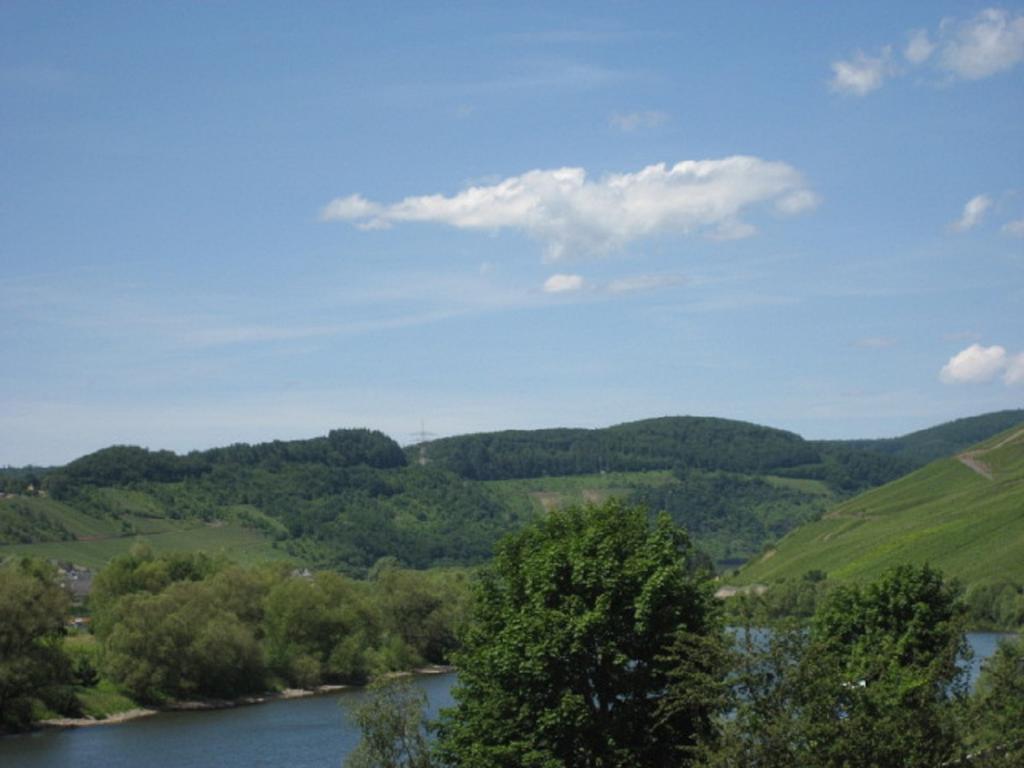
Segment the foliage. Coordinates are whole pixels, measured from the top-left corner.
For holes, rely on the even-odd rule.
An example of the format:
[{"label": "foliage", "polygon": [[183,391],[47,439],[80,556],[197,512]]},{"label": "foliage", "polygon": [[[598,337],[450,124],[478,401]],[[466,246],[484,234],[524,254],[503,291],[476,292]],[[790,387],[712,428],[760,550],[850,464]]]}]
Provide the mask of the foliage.
[{"label": "foliage", "polygon": [[971,764],[987,768],[1011,768],[1024,764],[1024,638],[1001,641],[998,651],[985,664],[971,703],[970,720],[971,727],[970,746],[978,756]]},{"label": "foliage", "polygon": [[638,488],[629,499],[652,510],[666,511],[674,522],[687,530],[720,566],[744,561],[762,550],[765,542],[777,540],[801,523],[820,517],[832,497],[795,488],[773,484],[761,478],[727,473],[683,469],[675,471],[676,482]]},{"label": "foliage", "polygon": [[264,689],[264,657],[253,630],[220,603],[208,583],[183,581],[172,584],[158,594],[136,593],[128,595],[117,602],[112,622],[102,636],[104,644],[104,672],[136,699],[146,702],[158,702],[166,698],[182,699],[197,696],[228,698]]},{"label": "foliage", "polygon": [[73,538],[73,534],[57,519],[40,509],[36,498],[17,498],[0,499],[0,544],[10,544],[27,543],[41,539],[46,540],[68,540]]},{"label": "foliage", "polygon": [[430,768],[432,763],[427,721],[425,715],[426,700],[424,694],[413,688],[405,678],[391,678],[374,683],[370,688],[366,699],[353,707],[352,716],[361,731],[361,741],[345,761],[345,768]]},{"label": "foliage", "polygon": [[69,597],[56,583],[55,570],[43,563],[24,560],[0,568],[0,696],[0,731],[26,728],[32,720],[34,703],[38,702],[55,711],[74,711],[74,700],[69,690],[73,672],[63,649],[64,621],[69,605]]},{"label": "foliage", "polygon": [[965,600],[967,604],[970,624],[973,628],[1013,630],[1024,627],[1024,587],[1020,583],[1005,579],[974,584],[968,591]]},{"label": "foliage", "polygon": [[839,587],[821,605],[809,630],[791,627],[768,634],[747,628],[741,636],[743,652],[733,678],[737,690],[735,718],[726,723],[722,746],[710,762],[715,765],[785,766],[810,764],[821,768],[890,765],[930,767],[943,764],[960,756],[959,710],[965,695],[965,672],[956,661],[966,648],[963,632],[963,609],[955,588],[928,566],[896,568],[865,587]]},{"label": "foliage", "polygon": [[442,439],[425,444],[426,454],[430,461],[448,467],[465,478],[488,480],[591,473],[605,471],[636,471],[674,468],[678,466],[758,473],[774,468],[812,463],[817,460],[817,453],[798,436],[792,433],[746,423],[715,418],[672,417],[639,421],[602,429],[556,429],[486,433]]},{"label": "foliage", "polygon": [[[504,540],[493,563],[484,570],[475,591],[470,624],[456,660],[461,675],[454,693],[459,706],[443,714],[439,744],[442,757],[453,766],[501,766],[680,765],[708,727],[717,699],[687,698],[684,682],[709,671],[685,655],[699,641],[713,643],[719,632],[715,605],[703,573],[693,572],[693,551],[685,534],[663,516],[651,527],[646,510],[611,502],[598,507],[577,507],[557,511]],[[672,671],[689,662],[691,670],[674,678]]]},{"label": "foliage", "polygon": [[[185,456],[120,446],[90,454],[46,476],[47,486],[64,507],[98,521],[118,520],[123,535],[155,520],[208,522],[233,520],[283,544],[285,551],[307,562],[363,574],[379,557],[394,556],[414,567],[479,562],[490,555],[493,543],[515,523],[484,489],[439,469],[406,465],[405,455],[393,440],[365,430],[335,430],[325,438],[222,448]],[[35,533],[35,539],[69,538],[69,533],[15,520],[10,533],[21,542]],[[4,522],[3,507],[0,503],[0,527]]]},{"label": "foliage", "polygon": [[361,582],[330,572],[311,574],[277,562],[247,569],[203,554],[174,553],[158,556],[143,547],[115,560],[97,576],[92,602],[94,626],[102,648],[98,664],[106,678],[140,701],[151,702],[192,697],[230,698],[270,688],[277,683],[310,688],[326,682],[361,683],[378,673],[411,668],[426,661],[444,663],[453,646],[456,626],[461,623],[466,589],[465,575],[458,572],[421,573],[401,570],[392,564],[381,564],[373,581]]}]

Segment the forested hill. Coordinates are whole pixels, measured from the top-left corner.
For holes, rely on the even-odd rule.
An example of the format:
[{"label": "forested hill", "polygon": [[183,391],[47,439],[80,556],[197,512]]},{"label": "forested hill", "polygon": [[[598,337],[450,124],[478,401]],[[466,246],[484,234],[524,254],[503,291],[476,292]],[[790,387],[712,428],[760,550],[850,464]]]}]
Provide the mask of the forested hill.
[{"label": "forested hill", "polygon": [[379,432],[348,428],[314,439],[226,447],[183,455],[128,446],[115,446],[92,453],[42,475],[42,493],[23,490],[0,500],[0,545],[30,545],[52,542],[52,548],[32,551],[79,562],[85,546],[96,559],[122,550],[117,544],[141,534],[158,547],[164,542],[185,549],[228,547],[234,555],[256,560],[284,556],[313,564],[361,572],[387,555],[413,567],[478,562],[490,555],[494,541],[518,523],[484,489],[439,468],[410,466],[397,442]]},{"label": "forested hill", "polygon": [[440,439],[407,449],[411,459],[439,465],[471,480],[496,480],[586,474],[597,472],[692,469],[775,475],[821,480],[843,493],[883,484],[916,468],[916,463],[898,456],[858,448],[838,441],[816,444],[790,432],[739,421],[718,418],[682,416],[651,419],[598,429],[555,429],[484,433]]},{"label": "forested hill", "polygon": [[887,441],[808,441],[791,432],[721,418],[671,417],[644,420],[601,429],[557,429],[501,432],[448,438],[402,449],[389,436],[365,429],[341,429],[313,439],[236,445],[181,455],[129,446],[108,447],[56,468],[0,469],[0,555],[26,553],[96,565],[125,550],[141,534],[157,549],[225,549],[233,557],[251,561],[279,557],[361,573],[386,556],[412,567],[475,563],[487,559],[499,537],[552,507],[613,496],[668,512],[722,568],[734,566],[850,495],[894,480],[917,468],[930,450],[956,454],[981,433],[991,434],[1024,414],[1018,411],[976,417]]}]

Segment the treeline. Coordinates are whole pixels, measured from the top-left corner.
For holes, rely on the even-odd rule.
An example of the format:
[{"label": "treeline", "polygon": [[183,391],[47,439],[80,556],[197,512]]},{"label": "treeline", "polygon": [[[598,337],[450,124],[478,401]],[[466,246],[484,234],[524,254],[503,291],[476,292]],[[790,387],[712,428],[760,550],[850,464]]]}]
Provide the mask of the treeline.
[{"label": "treeline", "polygon": [[[294,556],[325,568],[340,568],[361,576],[381,557],[394,556],[407,566],[417,568],[481,562],[491,554],[495,540],[519,523],[486,490],[439,468],[408,466],[402,448],[381,433],[364,430],[333,430],[327,437],[310,440],[234,446],[183,455],[120,445],[85,456],[47,475],[43,484],[53,497],[85,513],[101,518],[122,516],[125,508],[108,489],[145,493],[146,505],[133,507],[133,514],[184,520],[234,519],[264,532]],[[41,530],[43,535],[66,539],[66,532]],[[31,527],[32,520],[21,520],[20,527]]]},{"label": "treeline", "polygon": [[193,698],[230,698],[286,687],[310,688],[323,684],[364,683],[376,675],[449,661],[465,611],[468,592],[466,572],[454,570],[412,571],[398,568],[392,560],[379,563],[368,580],[358,581],[333,572],[308,573],[281,562],[245,568],[218,557],[192,553],[155,556],[143,545],[114,560],[97,575],[89,602],[97,647],[64,646],[69,599],[57,583],[53,567],[39,561],[23,560],[0,569],[0,727],[15,731],[48,714],[78,715],[82,709],[75,693],[103,683],[127,694],[136,702],[157,704]]},{"label": "treeline", "polygon": [[436,440],[408,450],[425,452],[428,460],[471,480],[495,480],[594,473],[605,471],[631,471],[689,469],[712,470],[748,474],[771,474],[824,481],[838,493],[852,493],[888,482],[914,469],[918,465],[907,459],[853,448],[838,441],[817,444],[785,431],[727,419],[696,417],[667,417],[634,422],[603,429],[563,429],[485,433]]},{"label": "treeline", "polygon": [[436,440],[425,445],[428,461],[440,464],[469,479],[492,480],[593,473],[603,471],[637,471],[670,469],[680,466],[748,473],[760,473],[776,468],[815,463],[818,458],[816,451],[796,434],[727,419],[692,417],[669,417],[633,422],[603,429],[558,429],[485,433]]},{"label": "treeline", "polygon": [[239,444],[181,455],[165,450],[153,451],[133,446],[114,446],[86,455],[46,474],[46,486],[54,497],[60,498],[67,489],[85,485],[100,486],[130,486],[141,482],[172,483],[205,475],[224,467],[243,467],[276,470],[287,464],[321,465],[333,468],[362,466],[383,469],[405,466],[407,462],[403,451],[395,442],[380,432],[363,429],[340,429],[331,431],[326,437],[292,441],[274,441],[255,445]]},{"label": "treeline", "polygon": [[[757,615],[763,623],[772,625],[788,621],[809,619],[826,600],[836,584],[828,580],[828,574],[819,570],[810,570],[799,578],[783,579],[762,590],[747,590],[726,601],[725,608],[730,624],[742,623],[747,615]],[[967,628],[976,631],[994,631],[1017,632],[1024,628],[1024,585],[1005,579],[992,582],[982,582],[971,586],[961,597]]]},{"label": "treeline", "polygon": [[978,416],[959,419],[896,438],[836,441],[820,441],[822,447],[834,446],[899,457],[921,466],[937,459],[951,456],[971,446],[984,441],[995,435],[1024,424],[1024,408],[989,413]]}]

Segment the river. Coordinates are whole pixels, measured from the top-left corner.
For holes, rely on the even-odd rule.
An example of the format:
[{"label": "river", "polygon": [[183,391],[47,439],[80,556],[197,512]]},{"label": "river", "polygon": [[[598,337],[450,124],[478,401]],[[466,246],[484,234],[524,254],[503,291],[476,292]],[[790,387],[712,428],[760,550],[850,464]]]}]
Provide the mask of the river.
[{"label": "river", "polygon": [[[51,729],[29,734],[0,738],[0,765],[4,768],[240,768],[338,768],[359,740],[358,730],[349,718],[345,705],[358,702],[365,694],[359,688],[335,694],[213,711],[164,713],[122,724],[74,729]],[[452,705],[451,691],[455,674],[417,677],[413,683],[425,692],[432,718],[440,708]],[[972,684],[983,661],[995,652],[1001,633],[968,633],[968,639],[975,656],[970,669]]]}]

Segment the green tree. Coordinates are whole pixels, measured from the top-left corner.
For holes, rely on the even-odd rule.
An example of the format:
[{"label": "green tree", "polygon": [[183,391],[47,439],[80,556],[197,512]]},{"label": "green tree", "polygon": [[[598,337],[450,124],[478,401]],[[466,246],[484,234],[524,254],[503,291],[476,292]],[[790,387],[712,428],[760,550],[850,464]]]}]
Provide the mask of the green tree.
[{"label": "green tree", "polygon": [[895,765],[926,768],[943,764],[956,758],[960,749],[959,709],[966,692],[965,672],[956,661],[966,651],[962,608],[957,589],[930,567],[899,566],[865,587],[847,586],[837,588],[817,611],[809,631],[797,628],[779,629],[770,634],[748,631],[745,635],[745,657],[736,670],[737,715],[727,726],[722,749],[713,764],[764,766],[805,765],[841,768]]},{"label": "green tree", "polygon": [[345,761],[345,768],[429,768],[432,764],[428,734],[428,725],[425,714],[426,700],[423,693],[414,689],[406,678],[382,680],[371,685],[366,699],[353,708],[352,715],[361,732],[361,741]]},{"label": "green tree", "polygon": [[985,664],[970,706],[970,720],[971,724],[970,745],[977,756],[971,764],[986,768],[1009,768],[1024,765],[1024,639],[1019,637],[1014,640],[1004,640],[995,654]]},{"label": "green tree", "polygon": [[43,563],[26,560],[15,564],[0,567],[0,730],[19,730],[28,726],[33,718],[34,703],[38,701],[51,709],[74,710],[74,700],[70,693],[71,671],[70,663],[63,650],[64,621],[69,605],[69,595],[56,584],[54,569]]},{"label": "green tree", "polygon": [[[364,683],[380,665],[370,651],[379,646],[379,619],[371,608],[360,585],[338,574],[322,572],[311,578],[293,577],[276,584],[270,591],[265,604],[264,629],[269,660],[272,667],[290,683],[302,687],[311,687],[324,682]],[[393,666],[384,662],[383,667]]]},{"label": "green tree", "polygon": [[673,672],[687,665],[679,656],[695,647],[692,638],[721,639],[715,604],[705,577],[692,566],[696,556],[685,533],[662,515],[652,527],[645,510],[614,503],[557,511],[505,540],[477,584],[463,650],[455,656],[461,675],[454,694],[459,706],[442,714],[438,749],[443,760],[454,766],[592,767],[684,765],[701,734],[708,732],[717,697],[698,696],[690,701],[674,683],[694,678],[698,665],[674,679]]},{"label": "green tree", "polygon": [[135,593],[125,595],[111,607],[100,638],[104,646],[103,671],[140,701],[152,702],[170,698],[203,696],[227,698],[264,689],[266,685],[263,654],[251,627],[246,625],[217,598],[216,591],[208,582],[183,581],[172,584],[159,594]]}]

